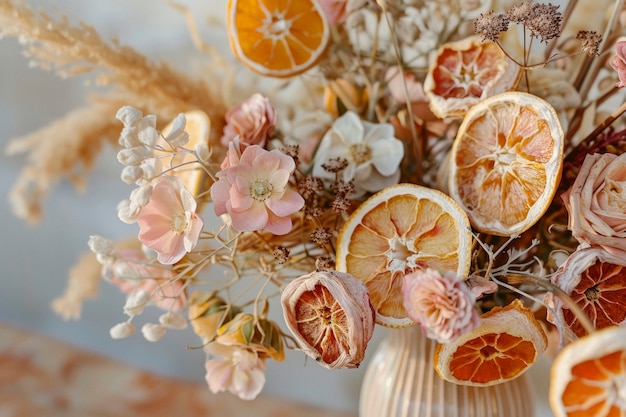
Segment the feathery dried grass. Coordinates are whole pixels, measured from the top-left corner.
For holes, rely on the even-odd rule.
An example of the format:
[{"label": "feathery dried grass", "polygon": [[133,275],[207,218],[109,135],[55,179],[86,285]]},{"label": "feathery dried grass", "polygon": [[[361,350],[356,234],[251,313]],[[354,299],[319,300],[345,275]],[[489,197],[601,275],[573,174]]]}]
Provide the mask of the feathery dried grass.
[{"label": "feathery dried grass", "polygon": [[25,55],[31,58],[33,65],[65,77],[88,73],[93,74],[95,86],[111,86],[108,94],[97,97],[97,104],[71,112],[60,120],[28,136],[11,141],[7,150],[9,154],[28,153],[28,164],[21,173],[10,195],[15,214],[31,223],[36,223],[41,216],[41,201],[47,194],[52,184],[65,176],[76,184],[81,184],[81,177],[75,169],[79,164],[88,169],[105,142],[114,143],[122,127],[114,117],[117,109],[125,104],[130,104],[167,122],[178,113],[193,109],[202,109],[212,120],[212,135],[221,133],[225,109],[220,96],[219,74],[212,74],[213,86],[199,80],[193,80],[162,62],[153,62],[133,49],[122,45],[116,40],[104,41],[94,28],[84,23],[73,24],[63,15],[57,21],[43,11],[35,12],[23,2],[0,0],[0,36],[15,36],[25,47]]}]

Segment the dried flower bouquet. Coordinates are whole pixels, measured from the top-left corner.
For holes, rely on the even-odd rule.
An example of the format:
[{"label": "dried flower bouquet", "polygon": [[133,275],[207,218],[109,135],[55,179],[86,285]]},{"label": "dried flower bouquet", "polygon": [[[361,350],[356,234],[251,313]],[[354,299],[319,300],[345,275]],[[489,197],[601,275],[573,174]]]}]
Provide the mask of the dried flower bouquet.
[{"label": "dried flower bouquet", "polygon": [[[602,399],[583,397],[591,376],[567,351],[619,338],[626,315],[626,171],[624,122],[626,73],[626,10],[620,0],[590,10],[585,2],[570,1],[566,6],[503,0],[460,1],[416,0],[229,0],[226,29],[236,61],[217,55],[199,40],[199,50],[207,52],[211,70],[205,79],[195,80],[116,42],[105,42],[92,28],[32,11],[25,3],[0,0],[0,29],[3,36],[18,36],[35,64],[64,76],[92,73],[96,82],[112,88],[51,126],[10,143],[8,153],[28,153],[28,162],[10,196],[16,215],[34,223],[41,214],[40,203],[55,180],[64,177],[79,184],[78,164],[89,166],[105,142],[117,147],[123,182],[136,185],[129,198],[118,205],[119,219],[138,226],[138,236],[120,243],[93,235],[88,242],[93,254],[74,270],[64,295],[53,302],[54,310],[66,318],[79,318],[82,299],[93,295],[101,277],[126,292],[125,319],[111,328],[112,338],[132,336],[146,306],[164,309],[158,323],[144,323],[140,331],[147,340],[158,341],[168,329],[193,328],[207,353],[206,378],[211,392],[228,391],[245,399],[255,398],[263,387],[266,359],[282,360],[286,348],[301,350],[327,368],[356,367],[362,360],[375,324],[393,327],[419,325],[426,336],[439,342],[437,373],[454,383],[485,386],[519,377],[552,343],[564,352],[552,381],[551,404],[558,416],[589,407],[622,408],[607,384]],[[616,348],[586,358],[610,364],[623,347],[608,343]],[[269,307],[283,309],[285,324],[267,319]],[[605,381],[623,380],[625,369],[611,371]],[[103,266],[96,274],[93,258]]]}]

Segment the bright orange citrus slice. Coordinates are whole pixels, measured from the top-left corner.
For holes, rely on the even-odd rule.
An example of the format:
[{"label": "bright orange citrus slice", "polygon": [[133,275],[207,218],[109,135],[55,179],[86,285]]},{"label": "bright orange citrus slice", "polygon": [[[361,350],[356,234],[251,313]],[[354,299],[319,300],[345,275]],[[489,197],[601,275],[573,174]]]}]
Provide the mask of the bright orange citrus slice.
[{"label": "bright orange citrus slice", "polygon": [[[195,196],[208,188],[205,183],[208,178],[206,173],[195,161],[195,157],[188,153],[176,152],[163,138],[168,136],[172,129],[174,122],[172,121],[166,127],[162,129],[160,138],[158,144],[164,151],[154,151],[156,156],[166,157],[162,159],[164,169],[170,174],[178,176],[183,182],[186,188]],[[186,149],[193,150],[197,144],[208,142],[211,122],[207,115],[203,111],[196,110],[184,113],[186,119],[185,130],[189,135],[189,140],[185,146]],[[167,158],[168,154],[172,157]]]},{"label": "bright orange citrus slice", "polygon": [[[617,325],[626,322],[626,258],[612,255],[600,248],[592,247],[575,251],[557,271],[552,278],[553,282],[569,295],[582,311],[590,320],[596,329]],[[553,301],[557,317],[556,319],[564,323],[578,336],[584,336],[587,332],[574,313],[555,296],[549,296]],[[556,320],[550,316],[550,320],[554,322]]]},{"label": "bright orange citrus slice", "polygon": [[435,352],[435,369],[443,379],[462,385],[487,386],[497,384],[515,378],[527,370],[543,353],[547,345],[547,338],[541,326],[529,309],[525,308],[519,300],[515,300],[504,308],[496,307],[481,316],[481,326],[460,336],[452,342],[438,345]]},{"label": "bright orange citrus slice", "polygon": [[550,204],[558,186],[562,167],[564,135],[556,113],[550,104],[533,95],[519,92],[507,92],[485,99],[471,108],[467,113],[460,126],[451,152],[449,182],[449,193],[467,213],[473,226],[480,231],[494,235],[509,236],[519,234],[528,229],[540,219]]},{"label": "bright orange citrus slice", "polygon": [[612,326],[583,337],[565,347],[557,356],[552,366],[549,398],[552,409],[556,417],[626,417],[626,327]]},{"label": "bright orange citrus slice", "polygon": [[402,290],[403,278],[406,273],[419,269],[431,268],[441,271],[455,271],[459,277],[466,279],[470,267],[472,238],[469,222],[464,212],[451,198],[437,190],[411,184],[398,184],[384,189],[363,202],[343,226],[338,237],[336,253],[336,269],[342,272],[348,272],[365,283],[368,288],[371,302],[376,312],[376,323],[391,327],[403,327],[416,324],[409,318],[402,304],[403,298]]},{"label": "bright orange citrus slice", "polygon": [[330,36],[329,26],[322,8],[316,0],[229,0],[227,8],[227,23],[230,46],[237,59],[250,69],[262,75],[274,77],[290,77],[306,71],[318,62],[324,52]]}]

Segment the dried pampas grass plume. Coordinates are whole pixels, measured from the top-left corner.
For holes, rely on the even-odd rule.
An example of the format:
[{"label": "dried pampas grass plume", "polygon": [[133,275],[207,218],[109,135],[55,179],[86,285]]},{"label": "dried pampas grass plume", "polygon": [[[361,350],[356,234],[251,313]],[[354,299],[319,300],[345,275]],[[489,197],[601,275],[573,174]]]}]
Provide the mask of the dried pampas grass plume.
[{"label": "dried pampas grass plume", "polygon": [[215,65],[215,74],[210,74],[211,85],[178,72],[163,62],[153,62],[130,47],[122,45],[116,40],[104,41],[94,28],[84,23],[73,25],[65,15],[56,20],[42,11],[35,12],[22,1],[0,0],[0,36],[16,36],[24,46],[24,52],[33,66],[52,71],[62,77],[90,74],[96,86],[109,86],[108,92],[92,97],[93,104],[71,112],[58,121],[25,137],[13,139],[6,150],[9,154],[28,153],[28,161],[9,196],[15,214],[33,224],[41,218],[41,201],[47,194],[54,183],[64,177],[79,186],[85,174],[77,171],[77,165],[89,170],[104,143],[115,144],[122,127],[115,118],[116,110],[123,105],[131,104],[147,113],[156,114],[161,121],[171,120],[180,112],[196,109],[206,112],[212,121],[212,136],[221,135],[225,110],[220,94],[221,66]]}]

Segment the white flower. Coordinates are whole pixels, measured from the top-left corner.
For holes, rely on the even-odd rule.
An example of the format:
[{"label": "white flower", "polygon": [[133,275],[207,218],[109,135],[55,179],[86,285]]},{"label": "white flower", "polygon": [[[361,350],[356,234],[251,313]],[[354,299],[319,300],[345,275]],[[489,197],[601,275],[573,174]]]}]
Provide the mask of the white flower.
[{"label": "white flower", "polygon": [[108,255],[112,255],[115,249],[112,241],[97,235],[93,235],[89,237],[88,245],[90,250],[96,254]]},{"label": "white flower", "polygon": [[184,113],[179,113],[172,123],[172,128],[168,135],[164,139],[174,150],[185,145],[189,140],[189,134],[185,132],[186,122],[186,118]]},{"label": "white flower", "polygon": [[145,339],[151,342],[156,342],[160,340],[164,336],[166,332],[166,328],[160,324],[148,323],[142,326],[142,333]]},{"label": "white flower", "polygon": [[265,366],[264,360],[258,357],[258,354],[254,351],[233,346],[227,346],[216,342],[212,342],[204,348],[210,355],[220,357],[222,359],[209,359],[205,364],[206,374],[205,378],[211,392],[215,394],[219,392],[226,391],[236,395],[241,399],[246,400],[252,400],[259,394],[263,387],[265,382],[265,376],[264,372]]},{"label": "white flower", "polygon": [[123,322],[117,324],[110,329],[110,336],[114,339],[122,339],[130,336],[136,332],[136,327],[132,323],[128,322]]},{"label": "white flower", "polygon": [[183,329],[187,327],[187,322],[183,316],[179,314],[172,312],[167,312],[162,314],[159,318],[159,323],[167,328],[179,329]]},{"label": "white flower", "polygon": [[150,294],[144,290],[138,289],[129,294],[124,307],[124,311],[127,315],[132,316],[141,314],[151,298]]},{"label": "white flower", "polygon": [[355,189],[355,194],[348,197],[358,197],[367,192],[376,192],[386,187],[397,183],[400,177],[399,165],[404,155],[404,148],[402,142],[394,137],[394,127],[389,124],[378,124],[362,121],[354,112],[347,112],[335,121],[330,130],[325,133],[314,159],[313,176],[331,180],[335,180],[335,174],[325,170],[322,165],[327,163],[329,159],[340,158],[348,160],[348,165],[340,174],[344,181],[354,181]]}]

